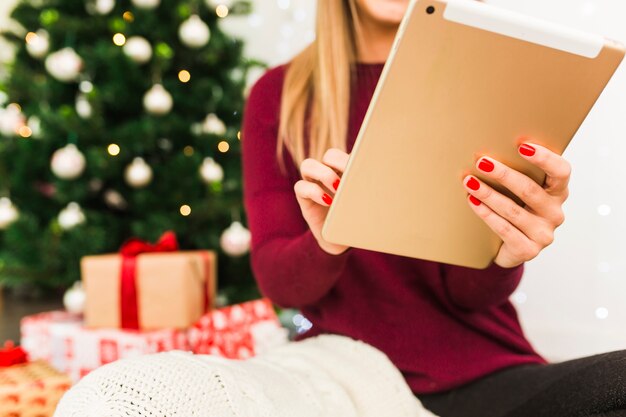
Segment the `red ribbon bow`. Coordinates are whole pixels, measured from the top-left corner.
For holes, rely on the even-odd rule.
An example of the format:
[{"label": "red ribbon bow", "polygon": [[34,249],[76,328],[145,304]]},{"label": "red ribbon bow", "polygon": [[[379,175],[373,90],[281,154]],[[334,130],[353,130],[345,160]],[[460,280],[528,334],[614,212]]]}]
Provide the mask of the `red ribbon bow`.
[{"label": "red ribbon bow", "polygon": [[121,298],[120,302],[121,318],[121,327],[125,329],[139,329],[139,316],[136,279],[136,258],[139,254],[153,252],[173,252],[178,250],[179,248],[175,233],[172,231],[166,231],[160,238],[158,242],[154,244],[135,238],[130,238],[124,243],[120,249],[120,253],[122,257],[121,284]]},{"label": "red ribbon bow", "polygon": [[14,343],[10,340],[5,342],[4,348],[0,348],[0,367],[6,367],[18,364],[26,363],[28,359],[27,354],[21,347],[15,347]]}]

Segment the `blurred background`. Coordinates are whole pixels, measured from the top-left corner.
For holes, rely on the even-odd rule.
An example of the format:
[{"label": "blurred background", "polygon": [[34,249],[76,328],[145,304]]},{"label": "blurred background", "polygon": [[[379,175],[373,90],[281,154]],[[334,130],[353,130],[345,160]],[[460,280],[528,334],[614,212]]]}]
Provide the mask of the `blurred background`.
[{"label": "blurred background", "polygon": [[[622,65],[565,153],[573,168],[570,197],[565,207],[566,221],[557,231],[555,242],[536,259],[527,263],[525,277],[512,298],[519,310],[526,332],[540,352],[553,360],[562,360],[606,351],[626,348],[626,301],[626,189],[623,182],[626,176],[626,66]],[[314,38],[315,2],[310,0],[253,0],[249,13],[230,16],[220,21],[220,27],[226,34],[244,40],[243,56],[250,61],[257,60],[271,67],[286,61]],[[488,0],[491,4],[610,37],[626,44],[626,3],[621,0]],[[17,0],[3,0],[0,4],[0,27],[5,28],[12,25],[7,16]],[[12,57],[11,46],[0,43],[0,59],[7,61]],[[263,71],[263,67],[247,72],[246,82],[249,87]]]}]

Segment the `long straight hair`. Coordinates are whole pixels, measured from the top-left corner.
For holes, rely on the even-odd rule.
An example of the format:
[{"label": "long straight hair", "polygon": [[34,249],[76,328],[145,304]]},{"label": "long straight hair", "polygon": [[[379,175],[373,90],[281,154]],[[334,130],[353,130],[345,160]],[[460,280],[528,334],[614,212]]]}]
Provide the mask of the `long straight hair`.
[{"label": "long straight hair", "polygon": [[[312,157],[320,160],[327,149],[332,148],[346,149],[346,137],[348,128],[351,84],[353,80],[352,74],[357,57],[358,39],[361,39],[361,30],[355,0],[317,0],[316,39],[296,56],[292,60],[287,68],[283,85],[278,133],[277,158],[283,171],[283,144],[298,167],[305,158]],[[308,146],[305,150],[305,137],[308,133]]]}]

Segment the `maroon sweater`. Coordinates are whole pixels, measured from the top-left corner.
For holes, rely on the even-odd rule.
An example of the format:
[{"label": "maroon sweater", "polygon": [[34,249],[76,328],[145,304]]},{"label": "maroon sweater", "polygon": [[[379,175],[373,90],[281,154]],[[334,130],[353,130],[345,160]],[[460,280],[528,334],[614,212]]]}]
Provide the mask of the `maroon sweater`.
[{"label": "maroon sweater", "polygon": [[[365,342],[383,351],[400,370],[415,393],[433,393],[456,387],[499,369],[525,363],[545,363],[544,359],[535,352],[524,336],[514,308],[508,299],[521,280],[523,266],[506,269],[493,264],[483,271],[355,248],[338,255],[331,255],[320,248],[303,217],[294,193],[294,184],[300,179],[299,170],[286,151],[284,160],[288,169],[287,177],[281,174],[276,157],[277,134],[281,92],[286,66],[282,65],[267,71],[251,89],[243,117],[242,146],[244,203],[252,236],[251,264],[261,291],[279,306],[300,308],[314,327],[300,338],[326,333],[345,335]],[[351,150],[384,64],[357,64],[351,98],[347,152]]]}]

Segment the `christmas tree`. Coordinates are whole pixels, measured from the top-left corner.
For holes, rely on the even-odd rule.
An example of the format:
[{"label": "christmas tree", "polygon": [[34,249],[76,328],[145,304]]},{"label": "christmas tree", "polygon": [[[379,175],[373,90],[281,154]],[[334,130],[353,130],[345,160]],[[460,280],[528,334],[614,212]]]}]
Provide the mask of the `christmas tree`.
[{"label": "christmas tree", "polygon": [[219,289],[233,302],[257,296],[248,260],[249,237],[243,212],[240,155],[240,126],[248,71],[264,68],[262,63],[242,57],[243,41],[220,30],[220,20],[234,14],[249,13],[250,3],[196,0],[22,0],[10,16],[24,28],[24,32],[4,31],[1,35],[15,45],[16,53],[0,97],[0,286],[17,286],[48,291],[64,289],[80,278],[79,261],[84,255],[114,252],[131,236],[154,241],[166,230],[175,230],[182,250],[204,248],[218,251]]}]

